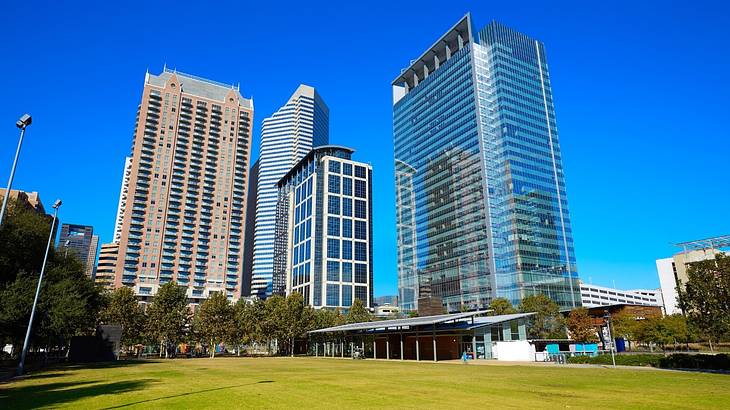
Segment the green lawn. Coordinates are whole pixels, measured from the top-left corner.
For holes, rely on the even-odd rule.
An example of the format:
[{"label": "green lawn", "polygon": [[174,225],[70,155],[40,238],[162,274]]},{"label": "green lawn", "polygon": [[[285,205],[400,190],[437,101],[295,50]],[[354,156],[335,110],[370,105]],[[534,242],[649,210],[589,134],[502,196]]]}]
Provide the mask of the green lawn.
[{"label": "green lawn", "polygon": [[32,375],[25,379],[0,384],[0,410],[45,407],[104,408],[362,408],[436,408],[461,409],[494,407],[507,408],[730,408],[730,375],[648,370],[560,367],[515,366],[433,363],[312,358],[218,358],[214,359],[185,359],[119,363],[93,366],[62,366]]}]

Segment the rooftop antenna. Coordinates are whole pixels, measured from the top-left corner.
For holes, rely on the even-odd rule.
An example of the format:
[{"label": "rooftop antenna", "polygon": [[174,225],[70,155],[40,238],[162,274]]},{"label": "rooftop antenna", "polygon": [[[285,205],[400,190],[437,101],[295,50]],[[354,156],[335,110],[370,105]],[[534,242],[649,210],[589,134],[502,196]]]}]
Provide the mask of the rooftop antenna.
[{"label": "rooftop antenna", "polygon": [[163,66],[163,72],[167,71],[166,61]]}]

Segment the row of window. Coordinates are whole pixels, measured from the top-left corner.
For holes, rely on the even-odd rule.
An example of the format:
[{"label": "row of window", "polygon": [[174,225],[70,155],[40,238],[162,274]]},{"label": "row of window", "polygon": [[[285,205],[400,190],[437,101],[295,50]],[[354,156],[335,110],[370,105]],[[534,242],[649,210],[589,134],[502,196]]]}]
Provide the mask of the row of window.
[{"label": "row of window", "polygon": [[[329,258],[342,259],[353,259],[353,242],[349,240],[342,240],[329,238],[327,241],[327,255]],[[357,261],[367,261],[367,242],[360,242],[356,241],[354,244],[354,259]]]},{"label": "row of window", "polygon": [[[334,173],[341,173],[345,175],[353,175],[353,169],[352,164],[348,163],[342,163],[339,161],[333,160],[329,160],[329,172]],[[354,168],[355,173],[355,177],[362,178],[366,178],[366,167],[357,165]]]},{"label": "row of window", "polygon": [[[350,198],[341,198],[336,196],[328,195],[328,213],[334,215],[353,216],[353,200]],[[356,200],[354,202],[354,216],[358,218],[367,219],[367,202],[363,200]]]},{"label": "row of window", "polygon": [[[353,264],[350,262],[331,261],[327,261],[327,280],[335,282],[353,282]],[[356,263],[354,265],[354,282],[359,283],[366,284],[368,279],[368,270],[366,264]]]},{"label": "row of window", "polygon": [[[349,238],[353,238],[353,220],[346,218],[341,219],[338,217],[329,216],[327,229],[329,237],[330,236]],[[364,221],[358,221],[354,221],[355,233],[355,239],[367,240],[367,223]]]},{"label": "row of window", "polygon": [[[337,175],[328,175],[328,193],[340,194],[348,196],[353,196],[353,179],[348,177],[341,177]],[[361,198],[366,198],[367,194],[367,186],[365,180],[356,179],[354,182],[354,192],[356,197]]]},{"label": "row of window", "polygon": [[[327,288],[326,304],[329,306],[343,306],[347,307],[352,305],[353,298],[352,285],[327,284]],[[367,303],[367,286],[355,286],[354,293],[355,299],[359,299],[365,303]],[[342,297],[340,300],[340,288],[342,291]]]}]

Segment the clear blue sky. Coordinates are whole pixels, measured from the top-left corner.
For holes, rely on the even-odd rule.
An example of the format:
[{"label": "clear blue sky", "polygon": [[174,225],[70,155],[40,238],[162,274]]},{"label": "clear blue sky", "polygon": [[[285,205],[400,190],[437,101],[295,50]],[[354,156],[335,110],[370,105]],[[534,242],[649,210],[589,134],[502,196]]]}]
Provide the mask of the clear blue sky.
[{"label": "clear blue sky", "polygon": [[94,226],[104,243],[111,240],[123,162],[131,147],[136,108],[139,103],[145,70],[160,72],[164,63],[181,71],[224,82],[241,83],[241,91],[255,102],[254,159],[258,154],[260,121],[284,103],[300,82],[316,86],[331,109],[331,142],[356,148],[355,159],[372,162],[374,170],[375,254],[375,295],[394,294],[397,288],[395,239],[391,93],[390,81],[468,10],[479,28],[493,18],[545,42],[553,83],[579,271],[584,281],[627,288],[659,286],[653,261],[677,251],[670,243],[730,233],[730,8],[722,3],[693,1],[668,7],[666,2],[596,2],[586,3],[477,1],[405,2],[336,2],[332,4],[267,2],[140,2],[11,2],[4,2],[0,16],[0,184],[5,187],[17,140],[16,119],[26,110],[35,117],[24,146],[14,188],[38,191],[47,207],[56,198],[63,198],[61,220]]}]

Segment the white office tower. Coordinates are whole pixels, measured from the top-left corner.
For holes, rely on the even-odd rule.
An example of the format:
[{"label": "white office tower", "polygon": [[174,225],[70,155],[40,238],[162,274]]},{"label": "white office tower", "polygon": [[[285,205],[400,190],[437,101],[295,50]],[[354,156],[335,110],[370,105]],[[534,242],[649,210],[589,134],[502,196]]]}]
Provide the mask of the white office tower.
[{"label": "white office tower", "polygon": [[323,100],[313,87],[301,84],[283,107],[268,118],[263,120],[260,150],[254,237],[253,266],[251,276],[251,295],[264,298],[272,294],[272,283],[277,199],[278,195],[277,182],[314,147],[329,144],[329,110]]}]

